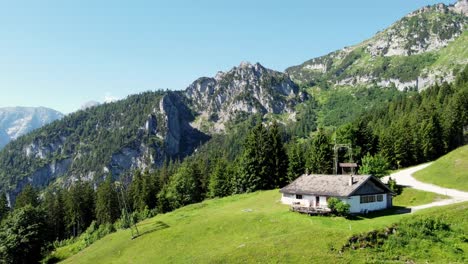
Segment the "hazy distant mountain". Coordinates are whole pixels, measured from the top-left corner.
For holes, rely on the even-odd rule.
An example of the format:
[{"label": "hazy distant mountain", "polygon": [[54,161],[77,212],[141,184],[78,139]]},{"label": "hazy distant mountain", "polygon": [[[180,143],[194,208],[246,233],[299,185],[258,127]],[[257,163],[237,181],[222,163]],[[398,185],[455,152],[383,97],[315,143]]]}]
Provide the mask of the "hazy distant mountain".
[{"label": "hazy distant mountain", "polygon": [[5,108],[0,108],[0,148],[2,148],[9,142],[16,139],[20,136],[63,117],[63,114],[55,110],[42,107],[7,107]]}]

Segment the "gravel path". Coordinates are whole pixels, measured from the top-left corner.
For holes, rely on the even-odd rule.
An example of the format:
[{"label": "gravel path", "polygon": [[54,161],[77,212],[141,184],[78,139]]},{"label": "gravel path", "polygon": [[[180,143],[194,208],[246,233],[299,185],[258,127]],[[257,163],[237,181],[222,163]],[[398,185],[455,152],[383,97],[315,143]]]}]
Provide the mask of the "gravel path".
[{"label": "gravel path", "polygon": [[[412,174],[429,166],[431,163],[424,164],[413,167],[396,172],[390,175],[391,178],[396,180],[397,184],[407,186],[416,189],[436,193],[444,195],[450,196],[451,198],[423,205],[415,206],[410,208],[412,212],[427,208],[452,204],[461,202],[468,201],[468,192],[461,191],[453,189],[446,188],[431,184],[421,182],[412,177]],[[383,182],[388,182],[388,176],[383,178]]]}]

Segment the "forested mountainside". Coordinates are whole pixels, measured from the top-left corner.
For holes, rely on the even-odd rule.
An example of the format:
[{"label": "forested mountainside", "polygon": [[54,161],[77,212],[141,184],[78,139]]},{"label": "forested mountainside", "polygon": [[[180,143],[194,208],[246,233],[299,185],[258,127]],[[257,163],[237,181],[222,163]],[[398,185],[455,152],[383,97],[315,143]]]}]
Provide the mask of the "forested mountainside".
[{"label": "forested mountainside", "polygon": [[210,137],[192,128],[189,124],[194,118],[193,113],[183,104],[184,97],[176,92],[148,92],[131,96],[124,100],[78,111],[16,140],[7,145],[0,154],[0,187],[2,191],[7,191],[12,199],[28,184],[42,188],[53,182],[57,177],[67,176],[61,179],[64,183],[80,179],[97,180],[103,176],[109,174],[116,178],[123,172],[133,169],[161,165],[166,158],[177,159],[190,154],[199,145],[206,141]]},{"label": "forested mountainside", "polygon": [[409,89],[421,90],[437,82],[452,81],[457,72],[461,70],[468,61],[468,50],[466,46],[468,39],[466,28],[468,20],[468,4],[467,0],[463,0],[449,6],[442,4],[424,7],[411,13],[370,39],[359,44],[336,51],[324,56],[309,60],[300,65],[288,68],[286,71],[294,81],[306,86],[318,86],[322,88],[345,86],[359,86],[376,85],[384,87],[394,86],[400,90]]},{"label": "forested mountainside", "polygon": [[63,114],[55,110],[43,107],[7,107],[3,108],[0,108],[0,149],[1,149],[12,140],[14,140],[23,135],[28,133],[33,130],[41,127],[63,117]]},{"label": "forested mountainside", "polygon": [[42,189],[59,178],[62,185],[81,179],[97,182],[109,173],[117,180],[123,173],[138,169],[153,169],[159,167],[167,160],[183,159],[211,137],[207,134],[200,132],[197,127],[204,131],[223,131],[226,123],[235,124],[253,114],[274,114],[289,113],[294,119],[294,107],[302,100],[298,86],[292,82],[286,74],[267,69],[259,64],[242,63],[239,67],[235,67],[227,73],[219,73],[216,78],[199,78],[183,92],[148,92],[131,96],[124,100],[81,110],[17,140],[8,145],[0,154],[0,190],[7,191],[12,201],[27,183]]}]

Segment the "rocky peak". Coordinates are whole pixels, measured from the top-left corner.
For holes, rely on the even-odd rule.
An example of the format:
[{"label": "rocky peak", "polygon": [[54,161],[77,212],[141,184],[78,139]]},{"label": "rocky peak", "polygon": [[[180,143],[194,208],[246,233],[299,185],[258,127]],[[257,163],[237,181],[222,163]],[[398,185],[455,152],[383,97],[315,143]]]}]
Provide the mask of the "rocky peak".
[{"label": "rocky peak", "polygon": [[457,13],[463,14],[463,15],[467,16],[468,14],[468,0],[459,0],[453,5],[449,7],[449,9]]},{"label": "rocky peak", "polygon": [[394,86],[400,90],[409,89],[423,89],[437,82],[453,81],[453,71],[463,67],[466,63],[466,55],[459,53],[464,48],[467,37],[466,33],[468,0],[461,0],[452,5],[438,4],[421,8],[407,15],[373,37],[363,42],[353,46],[332,52],[324,56],[306,61],[300,65],[291,67],[285,70],[296,82],[313,86],[346,86],[377,85],[385,87]]},{"label": "rocky peak", "polygon": [[374,56],[405,56],[419,54],[430,51],[438,50],[446,46],[461,34],[466,26],[467,20],[465,16],[461,16],[456,13],[462,13],[466,0],[457,3],[453,6],[449,6],[442,4],[424,7],[409,14],[384,31],[378,34],[368,42],[367,50]]},{"label": "rocky peak", "polygon": [[211,122],[215,124],[215,131],[219,131],[224,129],[224,123],[232,119],[239,113],[260,113],[265,114],[270,113],[279,114],[292,112],[294,106],[300,99],[298,86],[291,80],[287,74],[268,69],[258,63],[252,64],[247,62],[243,62],[238,66],[226,72],[218,72],[214,78],[204,77],[200,78],[194,82],[186,89],[185,93],[195,110],[201,116],[205,117],[204,122]]}]

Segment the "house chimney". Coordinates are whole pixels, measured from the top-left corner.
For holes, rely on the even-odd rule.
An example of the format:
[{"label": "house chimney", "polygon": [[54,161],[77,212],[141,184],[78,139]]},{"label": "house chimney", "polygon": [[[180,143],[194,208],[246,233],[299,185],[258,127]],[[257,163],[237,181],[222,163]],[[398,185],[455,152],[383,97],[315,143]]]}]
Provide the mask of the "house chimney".
[{"label": "house chimney", "polygon": [[354,182],[353,175],[350,175],[349,178],[349,186],[352,186]]}]

